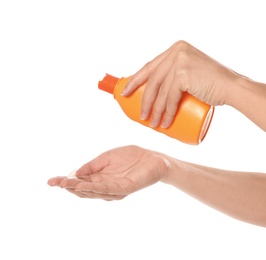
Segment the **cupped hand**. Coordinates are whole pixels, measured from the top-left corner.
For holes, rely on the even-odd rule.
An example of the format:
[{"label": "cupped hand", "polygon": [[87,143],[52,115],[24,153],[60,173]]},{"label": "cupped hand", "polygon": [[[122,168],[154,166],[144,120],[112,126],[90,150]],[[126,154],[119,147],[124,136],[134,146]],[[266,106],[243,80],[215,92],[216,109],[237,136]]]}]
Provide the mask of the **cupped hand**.
[{"label": "cupped hand", "polygon": [[76,178],[58,177],[53,178],[48,181],[49,186],[57,186],[64,188],[80,197],[89,198],[98,198],[106,200],[119,200],[132,193],[160,181],[167,172],[169,165],[167,160],[162,154],[135,146],[126,146],[113,149],[103,153],[91,161],[82,166],[76,173]]},{"label": "cupped hand", "polygon": [[227,68],[188,43],[184,41],[178,41],[167,50],[148,63],[135,74],[131,78],[121,94],[125,96],[129,95],[142,84],[147,83],[143,96],[141,113],[140,118],[146,120],[152,113],[151,124],[152,127],[157,127],[161,122],[161,126],[165,128],[169,127],[172,123],[178,107],[178,104],[182,96],[182,92],[187,92],[202,101],[212,106],[223,105],[226,101],[229,89],[233,82],[238,76],[238,74]]}]

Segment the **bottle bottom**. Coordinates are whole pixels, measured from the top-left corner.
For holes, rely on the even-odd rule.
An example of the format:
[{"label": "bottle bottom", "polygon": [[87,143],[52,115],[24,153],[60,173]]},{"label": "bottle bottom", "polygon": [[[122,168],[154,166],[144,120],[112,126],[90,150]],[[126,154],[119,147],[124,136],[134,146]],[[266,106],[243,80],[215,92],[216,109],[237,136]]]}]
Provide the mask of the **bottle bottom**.
[{"label": "bottle bottom", "polygon": [[201,129],[199,137],[199,143],[202,142],[206,135],[210,125],[214,112],[214,108],[215,107],[211,106],[206,116]]}]

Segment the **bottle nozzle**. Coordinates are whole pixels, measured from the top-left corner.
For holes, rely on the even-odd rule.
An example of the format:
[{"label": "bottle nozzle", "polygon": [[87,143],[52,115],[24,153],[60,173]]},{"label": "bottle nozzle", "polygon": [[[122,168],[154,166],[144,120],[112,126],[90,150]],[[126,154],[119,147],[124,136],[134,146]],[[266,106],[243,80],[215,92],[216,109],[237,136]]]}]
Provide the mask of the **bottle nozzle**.
[{"label": "bottle nozzle", "polygon": [[113,94],[114,90],[114,89],[116,85],[119,80],[119,78],[112,76],[108,74],[106,74],[104,78],[102,79],[104,80],[99,81],[98,84],[98,88],[111,94]]}]

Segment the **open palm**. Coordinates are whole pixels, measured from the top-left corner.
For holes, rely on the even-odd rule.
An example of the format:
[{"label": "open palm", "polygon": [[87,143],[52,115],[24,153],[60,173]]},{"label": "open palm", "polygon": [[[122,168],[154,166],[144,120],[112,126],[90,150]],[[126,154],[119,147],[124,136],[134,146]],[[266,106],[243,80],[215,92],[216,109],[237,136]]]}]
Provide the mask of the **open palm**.
[{"label": "open palm", "polygon": [[80,197],[93,198],[98,198],[108,200],[116,200],[121,199],[132,193],[155,183],[161,179],[167,169],[167,166],[162,156],[158,153],[135,146],[126,146],[107,151],[81,167],[76,173],[76,178],[72,179],[68,179],[64,177],[51,178],[47,183],[52,186],[59,186],[66,189]]}]

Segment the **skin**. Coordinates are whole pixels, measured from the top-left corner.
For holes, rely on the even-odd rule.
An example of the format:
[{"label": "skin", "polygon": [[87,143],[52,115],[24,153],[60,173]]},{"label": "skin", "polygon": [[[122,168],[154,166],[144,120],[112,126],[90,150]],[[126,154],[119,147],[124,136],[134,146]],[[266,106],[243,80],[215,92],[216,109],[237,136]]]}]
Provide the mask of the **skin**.
[{"label": "skin", "polygon": [[[164,154],[135,146],[125,146],[106,151],[77,170],[75,179],[62,176],[52,178],[47,182],[51,186],[59,186],[80,197],[87,198],[97,198],[107,200],[119,200],[134,192],[149,186],[159,181],[174,186],[200,201],[221,212],[241,221],[261,226],[266,227],[266,174],[255,172],[243,172],[223,170],[181,161]],[[131,94],[138,86],[145,82],[147,83],[142,102],[142,111],[140,116],[144,121],[152,113],[151,125],[154,127],[160,125],[166,128],[170,126],[178,106],[182,93],[186,91],[197,98],[211,105],[216,106],[225,104],[234,107],[265,131],[266,131],[266,85],[252,80],[239,74],[224,66],[186,42],[180,41],[148,63],[133,76],[121,94],[126,96]],[[164,120],[162,122],[162,116],[165,112]]]}]

